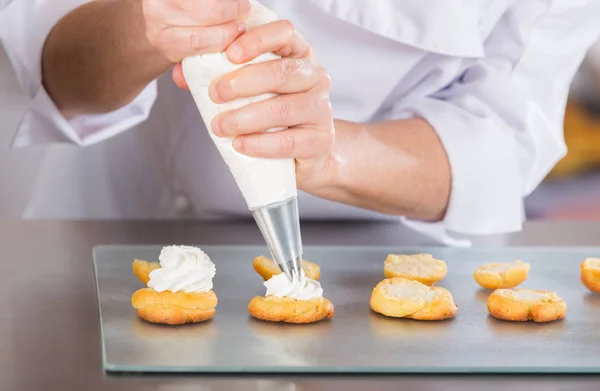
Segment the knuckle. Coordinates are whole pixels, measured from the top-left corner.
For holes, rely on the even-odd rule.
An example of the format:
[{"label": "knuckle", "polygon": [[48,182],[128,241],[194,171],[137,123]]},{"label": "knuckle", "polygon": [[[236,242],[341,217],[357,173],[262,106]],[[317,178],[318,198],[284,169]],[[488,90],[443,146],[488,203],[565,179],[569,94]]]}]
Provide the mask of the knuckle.
[{"label": "knuckle", "polygon": [[328,112],[332,110],[330,101],[328,91],[316,91],[311,94],[311,102],[312,106],[319,109],[324,112]]},{"label": "knuckle", "polygon": [[313,62],[317,61],[316,60],[312,46],[306,42],[305,41],[306,47],[306,48],[304,52],[303,52],[301,56],[302,58],[306,58]]},{"label": "knuckle", "polygon": [[201,29],[191,29],[189,35],[189,47],[194,51],[199,51],[203,49],[204,49],[205,42],[204,37],[200,30]]},{"label": "knuckle", "polygon": [[284,60],[274,61],[271,67],[271,71],[272,75],[274,81],[277,86],[281,86],[285,85],[293,71],[299,67],[294,62],[289,59],[282,59]]},{"label": "knuckle", "polygon": [[333,114],[333,110],[331,102],[328,95],[326,95],[322,97],[321,102],[321,106],[326,114],[330,116]]},{"label": "knuckle", "polygon": [[281,120],[295,116],[295,109],[290,103],[286,102],[279,102],[275,101],[274,103],[270,105],[271,113],[276,119]]},{"label": "knuckle", "polygon": [[329,137],[329,136],[325,138],[322,144],[321,150],[321,154],[325,154],[330,151],[331,151],[334,146],[335,142],[335,136],[334,134]]},{"label": "knuckle", "polygon": [[309,152],[312,151],[317,151],[321,145],[322,144],[320,135],[314,135],[316,136],[307,137],[305,140],[304,146]]},{"label": "knuckle", "polygon": [[319,84],[320,84],[322,88],[329,90],[331,88],[332,82],[331,77],[328,73],[323,67],[319,67],[317,71],[319,76]]},{"label": "knuckle", "polygon": [[335,142],[336,135],[335,130],[335,128],[332,121],[332,123],[327,128],[325,132],[324,131],[326,146],[327,144],[328,150],[332,148]]},{"label": "knuckle", "polygon": [[310,136],[303,139],[302,146],[297,148],[300,150],[299,154],[303,156],[307,159],[312,159],[320,156],[325,148],[324,139],[322,135],[315,133]]},{"label": "knuckle", "polygon": [[251,30],[245,34],[241,36],[240,40],[240,44],[244,49],[244,53],[250,56],[254,56],[260,54],[263,50],[266,44],[262,36],[257,32]]},{"label": "knuckle", "polygon": [[289,134],[281,134],[279,138],[279,144],[280,152],[284,155],[289,155],[294,153],[296,147],[295,143],[296,144],[295,140],[293,136]]},{"label": "knuckle", "polygon": [[223,26],[222,28],[219,28],[219,32],[218,32],[215,44],[217,45],[220,50],[224,50],[228,44],[232,41],[235,35],[234,34],[231,27],[227,27]]},{"label": "knuckle", "polygon": [[310,138],[311,141],[310,146],[310,152],[311,152],[318,156],[326,152],[331,150],[335,142],[335,132],[333,124],[331,120],[331,124],[319,131],[315,133],[313,137]]},{"label": "knuckle", "polygon": [[293,35],[297,32],[296,31],[294,24],[289,20],[285,19],[278,22],[279,25],[282,30],[283,31],[289,36]]}]

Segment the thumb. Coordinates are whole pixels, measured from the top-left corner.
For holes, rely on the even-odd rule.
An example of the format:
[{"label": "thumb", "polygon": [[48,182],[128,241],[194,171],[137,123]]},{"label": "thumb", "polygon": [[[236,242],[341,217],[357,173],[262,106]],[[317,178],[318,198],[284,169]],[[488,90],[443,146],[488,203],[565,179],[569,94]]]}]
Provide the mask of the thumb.
[{"label": "thumb", "polygon": [[178,63],[174,68],[172,72],[172,77],[176,85],[181,88],[186,90],[190,90],[185,79],[181,63]]}]

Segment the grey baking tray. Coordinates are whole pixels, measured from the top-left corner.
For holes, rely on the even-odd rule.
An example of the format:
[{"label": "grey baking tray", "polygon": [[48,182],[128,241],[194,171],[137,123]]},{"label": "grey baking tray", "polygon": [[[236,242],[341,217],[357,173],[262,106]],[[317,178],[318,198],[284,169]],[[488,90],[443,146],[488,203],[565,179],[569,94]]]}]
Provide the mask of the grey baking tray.
[{"label": "grey baking tray", "polygon": [[[143,286],[130,271],[133,257],[156,261],[161,246],[102,246],[93,249],[102,328],[103,360],[105,370],[132,372],[211,372],[404,373],[411,372],[456,373],[585,373],[600,372],[600,296],[587,291],[579,281],[579,264],[585,257],[600,256],[600,248],[514,248],[492,249],[343,247],[305,247],[305,258],[319,264],[322,272],[321,280],[325,294],[336,306],[333,320],[310,325],[289,325],[266,323],[250,318],[247,312],[247,303],[253,296],[265,294],[262,279],[251,269],[254,256],[268,253],[261,247],[221,247],[201,246],[218,266],[214,286],[219,302],[215,318],[203,324],[172,327],[149,324],[139,319],[130,304],[131,293]],[[455,319],[441,322],[423,322],[383,317],[370,311],[369,300],[372,289],[383,277],[383,261],[388,253],[413,253],[428,252],[448,263],[448,276],[437,285],[448,287],[460,309]],[[556,291],[568,304],[567,319],[545,324],[502,322],[489,317],[486,307],[487,291],[480,289],[471,276],[477,265],[489,262],[512,261],[517,258],[531,263],[530,277],[521,287]]]}]

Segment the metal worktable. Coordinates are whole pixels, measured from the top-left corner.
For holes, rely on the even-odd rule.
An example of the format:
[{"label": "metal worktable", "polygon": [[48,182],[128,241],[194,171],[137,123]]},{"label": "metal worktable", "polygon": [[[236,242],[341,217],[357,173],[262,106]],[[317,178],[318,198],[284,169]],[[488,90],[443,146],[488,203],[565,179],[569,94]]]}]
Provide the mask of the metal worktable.
[{"label": "metal worktable", "polygon": [[[102,370],[99,320],[92,264],[92,246],[99,244],[160,244],[183,243],[214,244],[261,244],[261,237],[253,223],[209,224],[153,222],[0,222],[0,239],[3,251],[0,287],[1,320],[0,325],[0,390],[35,390],[50,389],[73,390],[206,390],[219,389],[236,390],[328,390],[339,387],[348,391],[361,389],[444,390],[487,390],[526,389],[530,391],[576,389],[582,391],[600,389],[600,377],[586,376],[364,376],[357,377],[263,376],[226,377],[186,376],[106,376]],[[336,224],[302,224],[305,244],[400,245],[422,245],[433,244],[429,239],[412,232],[398,224],[360,223]],[[475,245],[579,245],[600,246],[600,223],[554,223],[538,222],[527,224],[523,233],[513,235],[474,240]]]}]

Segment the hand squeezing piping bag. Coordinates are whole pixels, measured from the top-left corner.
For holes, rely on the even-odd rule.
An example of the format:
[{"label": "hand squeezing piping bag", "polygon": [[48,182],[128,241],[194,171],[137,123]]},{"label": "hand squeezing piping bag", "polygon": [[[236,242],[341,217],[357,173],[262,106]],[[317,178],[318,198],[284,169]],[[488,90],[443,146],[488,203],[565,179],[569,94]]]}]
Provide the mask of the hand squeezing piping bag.
[{"label": "hand squeezing piping bag", "polygon": [[[248,104],[272,98],[275,94],[266,94],[249,98],[242,98],[223,104],[217,104],[209,98],[209,88],[212,81],[245,65],[231,63],[224,52],[192,56],[185,58],[182,63],[184,76],[207,129],[211,137],[229,168],[246,202],[275,261],[289,279],[302,278],[301,268],[302,260],[302,244],[299,220],[295,167],[294,159],[272,159],[256,158],[243,155],[234,150],[231,138],[219,138],[212,132],[211,123],[216,114],[242,107]],[[246,23],[248,30],[277,20],[274,12],[255,1],[251,0],[251,13]],[[259,63],[281,58],[273,53],[266,53],[248,63]],[[265,131],[274,132],[283,129],[271,129]]]}]

